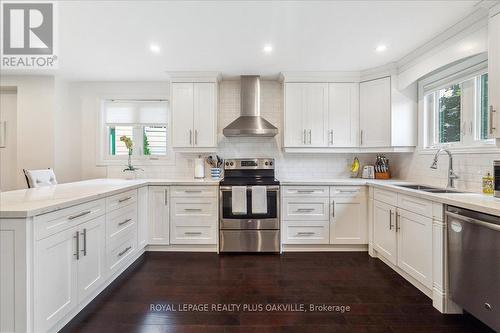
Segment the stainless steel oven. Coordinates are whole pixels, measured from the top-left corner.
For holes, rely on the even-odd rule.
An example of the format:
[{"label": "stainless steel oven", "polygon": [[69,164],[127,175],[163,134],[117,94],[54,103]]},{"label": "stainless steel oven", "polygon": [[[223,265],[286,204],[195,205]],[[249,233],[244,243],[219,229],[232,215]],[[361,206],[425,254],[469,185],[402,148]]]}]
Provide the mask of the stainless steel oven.
[{"label": "stainless steel oven", "polygon": [[[225,175],[220,184],[220,213],[220,231],[219,246],[220,252],[280,252],[280,188],[279,183],[274,177],[274,159],[238,159],[238,160],[225,160]],[[232,205],[233,195],[233,186],[246,186],[246,214],[234,214]],[[252,212],[252,186],[265,186],[266,212],[257,214]]]},{"label": "stainless steel oven", "polygon": [[494,196],[500,198],[500,160],[498,160],[493,162],[494,180]]}]

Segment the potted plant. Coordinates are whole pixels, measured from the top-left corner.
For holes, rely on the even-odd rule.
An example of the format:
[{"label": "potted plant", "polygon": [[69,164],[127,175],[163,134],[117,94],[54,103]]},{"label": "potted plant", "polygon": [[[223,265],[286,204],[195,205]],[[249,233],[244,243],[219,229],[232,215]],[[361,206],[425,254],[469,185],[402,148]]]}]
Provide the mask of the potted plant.
[{"label": "potted plant", "polygon": [[142,170],[142,169],[134,167],[131,162],[131,157],[133,153],[133,143],[132,139],[126,136],[121,136],[120,139],[120,141],[124,142],[125,145],[128,150],[128,163],[127,167],[123,170],[123,172],[130,171]]}]

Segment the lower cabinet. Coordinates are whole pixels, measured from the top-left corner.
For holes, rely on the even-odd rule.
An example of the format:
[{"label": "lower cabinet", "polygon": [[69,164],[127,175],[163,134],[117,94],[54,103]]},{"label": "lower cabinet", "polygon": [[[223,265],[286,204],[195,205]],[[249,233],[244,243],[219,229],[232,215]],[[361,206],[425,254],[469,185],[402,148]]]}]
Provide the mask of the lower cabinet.
[{"label": "lower cabinet", "polygon": [[148,216],[149,224],[149,244],[156,245],[166,245],[170,244],[169,237],[169,186],[149,186],[148,201],[149,199],[149,212]]},{"label": "lower cabinet", "polygon": [[373,246],[380,256],[384,257],[385,259],[405,272],[428,288],[432,288],[432,227],[433,221],[431,217],[421,215],[374,199],[373,210]]},{"label": "lower cabinet", "polygon": [[35,332],[43,332],[48,331],[60,320],[72,311],[78,304],[92,294],[106,280],[105,257],[105,217],[101,216],[77,226],[52,235],[36,242],[35,249],[34,296]]},{"label": "lower cabinet", "polygon": [[304,186],[302,190],[300,186],[285,186],[283,190],[282,208],[283,214],[283,244],[335,244],[344,245],[367,244],[367,236],[368,232],[366,190],[364,186],[320,186],[316,187]]},{"label": "lower cabinet", "polygon": [[178,186],[173,186],[170,211],[170,240],[171,244],[196,244],[213,245],[217,243],[217,227],[218,215],[217,194],[216,187],[210,188],[206,188]]}]

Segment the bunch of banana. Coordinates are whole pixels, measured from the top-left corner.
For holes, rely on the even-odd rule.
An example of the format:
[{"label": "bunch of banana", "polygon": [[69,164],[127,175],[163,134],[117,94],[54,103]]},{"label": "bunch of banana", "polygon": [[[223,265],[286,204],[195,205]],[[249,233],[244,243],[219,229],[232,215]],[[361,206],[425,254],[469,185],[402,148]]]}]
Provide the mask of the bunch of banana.
[{"label": "bunch of banana", "polygon": [[357,175],[359,171],[360,165],[359,161],[357,157],[355,157],[351,166],[351,172],[353,175]]}]

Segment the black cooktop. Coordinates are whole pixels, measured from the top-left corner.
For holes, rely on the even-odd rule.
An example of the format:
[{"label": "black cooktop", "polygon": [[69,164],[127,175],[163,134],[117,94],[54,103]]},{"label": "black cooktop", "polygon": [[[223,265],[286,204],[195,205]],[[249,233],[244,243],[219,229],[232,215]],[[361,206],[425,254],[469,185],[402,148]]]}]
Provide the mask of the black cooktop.
[{"label": "black cooktop", "polygon": [[273,185],[280,185],[279,181],[271,177],[264,177],[260,178],[252,177],[229,177],[231,178],[226,177],[219,182],[219,186],[243,186],[264,185],[268,186]]}]

